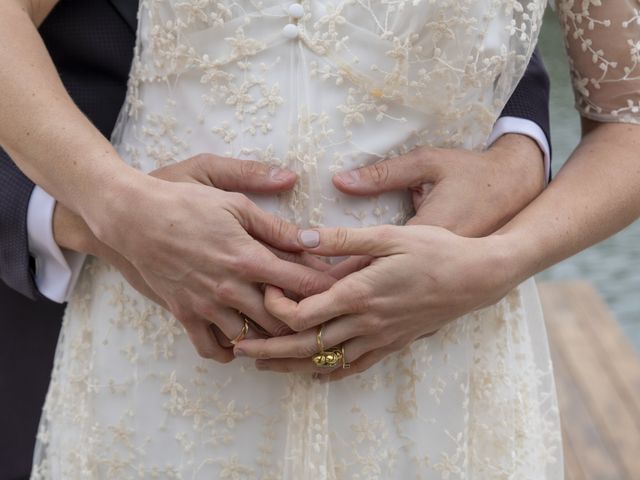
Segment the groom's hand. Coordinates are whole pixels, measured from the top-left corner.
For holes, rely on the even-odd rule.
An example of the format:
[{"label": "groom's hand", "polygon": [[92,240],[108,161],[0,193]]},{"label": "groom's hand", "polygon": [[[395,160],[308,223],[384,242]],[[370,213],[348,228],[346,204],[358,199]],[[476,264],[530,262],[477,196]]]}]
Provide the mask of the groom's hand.
[{"label": "groom's hand", "polygon": [[516,134],[502,135],[487,151],[477,152],[460,149],[418,148],[405,155],[383,161],[373,165],[355,170],[336,174],[333,180],[337,189],[349,195],[369,196],[396,190],[411,190],[416,214],[409,223],[443,227],[459,235],[470,237],[482,237],[497,231],[541,193],[545,185],[545,172],[542,152],[536,143],[527,136]]},{"label": "groom's hand", "polygon": [[[97,238],[83,221],[59,205],[54,216],[54,231],[60,246],[102,257],[116,266],[137,290],[172,311],[183,324],[201,356],[229,362],[233,357],[231,349],[221,349],[210,326],[214,323],[227,338],[235,338],[241,331],[244,323],[238,311],[243,312],[271,335],[279,335],[290,330],[265,310],[259,283],[281,284],[286,289],[305,295],[325,290],[333,282],[332,278],[304,265],[304,257],[289,253],[300,249],[286,237],[296,233],[295,227],[260,210],[244,196],[227,190],[273,194],[290,189],[296,183],[296,175],[292,171],[270,168],[257,162],[236,160],[209,155],[201,155],[155,171],[151,175],[162,181],[157,188],[168,188],[181,184],[178,195],[162,205],[132,205],[130,209],[139,222],[135,229],[120,228],[120,242],[128,243],[124,248],[112,247]],[[284,250],[285,261],[277,257],[278,247]],[[268,243],[268,247],[253,239],[248,232]],[[251,330],[249,337],[257,335]]]},{"label": "groom's hand", "polygon": [[[397,190],[411,190],[415,214],[406,224],[438,226],[465,237],[482,237],[495,232],[510,220],[542,192],[546,182],[543,155],[537,144],[528,136],[516,134],[507,134],[500,137],[487,151],[477,152],[460,149],[418,148],[405,155],[386,160],[370,166],[336,174],[333,179],[335,187],[348,195],[367,196]],[[341,278],[368,265],[370,258],[361,256],[348,259],[333,267],[329,272],[334,277]]]}]

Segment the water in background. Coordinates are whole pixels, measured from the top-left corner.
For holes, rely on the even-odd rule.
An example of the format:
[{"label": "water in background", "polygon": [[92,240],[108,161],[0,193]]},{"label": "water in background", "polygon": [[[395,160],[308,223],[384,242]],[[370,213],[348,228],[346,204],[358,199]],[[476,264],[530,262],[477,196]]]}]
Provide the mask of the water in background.
[{"label": "water in background", "polygon": [[[539,275],[539,279],[585,279],[591,281],[602,295],[636,348],[640,353],[640,220],[628,228],[609,239],[553,267]],[[553,150],[553,171],[557,172],[578,142],[580,131],[579,118],[573,106],[573,95],[570,83],[567,62],[559,23],[553,12],[549,10],[545,18],[539,45],[545,64],[551,77],[551,123]]]}]

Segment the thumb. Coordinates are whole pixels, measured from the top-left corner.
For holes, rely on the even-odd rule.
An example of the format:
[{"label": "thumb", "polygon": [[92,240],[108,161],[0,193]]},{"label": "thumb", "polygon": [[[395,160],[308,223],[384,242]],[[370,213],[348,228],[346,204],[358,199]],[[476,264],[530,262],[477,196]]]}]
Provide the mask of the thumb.
[{"label": "thumb", "polygon": [[271,167],[256,161],[229,158],[208,154],[203,154],[189,159],[196,163],[199,174],[195,179],[220,189],[229,191],[253,193],[274,193],[291,189],[297,180],[297,176],[293,171],[276,167]]},{"label": "thumb", "polygon": [[424,147],[413,150],[405,155],[385,160],[366,167],[337,173],[333,178],[333,182],[337,189],[347,194],[368,196],[390,191],[403,190],[419,186],[425,183],[436,183],[440,177],[439,164],[440,157],[438,150]]},{"label": "thumb", "polygon": [[379,257],[397,253],[396,240],[399,234],[398,227],[386,225],[366,228],[324,228],[312,230],[301,230],[298,234],[299,246],[310,253],[326,256],[369,255]]}]

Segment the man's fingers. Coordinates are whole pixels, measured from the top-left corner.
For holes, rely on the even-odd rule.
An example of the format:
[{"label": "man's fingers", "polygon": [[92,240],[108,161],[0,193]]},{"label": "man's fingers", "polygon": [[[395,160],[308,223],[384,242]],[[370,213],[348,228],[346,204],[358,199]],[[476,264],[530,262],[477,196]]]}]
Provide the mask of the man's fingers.
[{"label": "man's fingers", "polygon": [[299,245],[310,253],[325,256],[368,255],[377,257],[390,255],[396,253],[396,239],[401,232],[400,227],[385,225],[366,228],[324,228],[312,230],[301,230],[298,234]]},{"label": "man's fingers", "polygon": [[227,158],[209,154],[201,154],[191,159],[195,164],[198,173],[198,177],[202,182],[223,190],[239,192],[264,193],[273,193],[291,189],[297,180],[297,176],[293,171],[269,166],[256,161]]},{"label": "man's fingers", "polygon": [[338,173],[333,177],[334,184],[338,190],[351,195],[373,195],[388,191],[403,190],[418,186],[424,183],[432,183],[438,180],[440,173],[437,160],[437,150],[425,148],[419,148],[408,153],[408,154],[382,161],[366,167]]},{"label": "man's fingers", "polygon": [[294,332],[283,322],[268,312],[265,306],[264,296],[257,285],[239,285],[237,293],[239,301],[231,306],[240,311],[260,327],[271,336],[280,336],[290,334]]},{"label": "man's fingers", "polygon": [[265,306],[267,310],[294,330],[300,332],[316,327],[332,319],[360,310],[360,306],[348,296],[350,294],[342,292],[349,289],[344,288],[338,289],[332,288],[325,292],[305,298],[298,303],[284,295],[282,290],[268,285],[265,291]]},{"label": "man's fingers", "polygon": [[[319,367],[315,365],[311,358],[272,358],[270,359],[262,359],[256,360],[256,367],[260,370],[266,370],[284,373],[295,372],[306,372],[327,375],[342,367],[343,363],[339,362],[334,368]],[[345,360],[344,364],[349,365],[356,362],[365,355],[380,348],[388,348],[387,342],[381,339],[381,336],[373,336],[358,337],[344,343],[341,350],[344,354]]]},{"label": "man's fingers", "polygon": [[194,319],[187,321],[183,318],[181,321],[185,327],[188,335],[198,354],[203,358],[211,359],[223,363],[227,363],[234,359],[233,349],[229,348],[223,348],[219,343],[214,333],[209,327],[209,321],[202,319]]},{"label": "man's fingers", "polygon": [[305,252],[287,252],[276,248],[266,244],[263,245],[280,259],[289,262],[309,267],[319,271],[327,272],[333,269],[331,265],[315,256]]},{"label": "man's fingers", "polygon": [[[248,339],[241,342],[235,347],[236,354],[258,359],[289,358],[310,358],[320,351],[317,341],[317,329],[310,329],[297,334],[267,339]],[[330,322],[323,328],[322,337],[322,345],[324,349],[336,347],[364,332],[363,325],[357,317],[347,316]]]},{"label": "man's fingers", "polygon": [[328,274],[306,266],[293,263],[282,260],[272,255],[270,258],[266,258],[257,264],[253,264],[251,269],[252,281],[276,286],[290,292],[306,297],[327,291],[337,280]]},{"label": "man's fingers", "polygon": [[291,252],[300,252],[302,249],[298,243],[297,237],[298,229],[297,227],[281,218],[266,212],[261,209],[250,200],[246,199],[235,206],[235,213],[236,217],[241,223],[244,228],[251,236],[280,250]]}]

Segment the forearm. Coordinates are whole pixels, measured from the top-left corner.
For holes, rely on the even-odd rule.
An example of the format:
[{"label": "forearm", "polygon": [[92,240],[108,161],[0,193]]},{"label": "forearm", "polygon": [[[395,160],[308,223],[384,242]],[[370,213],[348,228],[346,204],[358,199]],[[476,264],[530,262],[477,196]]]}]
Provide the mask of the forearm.
[{"label": "forearm", "polygon": [[55,68],[37,31],[35,23],[41,13],[30,11],[17,0],[0,2],[0,64],[12,66],[0,70],[0,90],[4,93],[0,97],[0,143],[11,156],[21,170],[60,201],[80,214],[87,206],[100,185],[100,192],[108,192],[114,188],[124,188],[138,174],[122,162],[106,138],[101,135],[75,106],[61,82]]},{"label": "forearm", "polygon": [[589,130],[554,181],[538,198],[497,233],[506,242],[508,261],[516,281],[526,278],[605,239],[631,223],[640,216],[640,126],[625,124],[586,124]]}]

